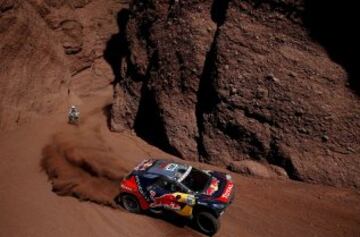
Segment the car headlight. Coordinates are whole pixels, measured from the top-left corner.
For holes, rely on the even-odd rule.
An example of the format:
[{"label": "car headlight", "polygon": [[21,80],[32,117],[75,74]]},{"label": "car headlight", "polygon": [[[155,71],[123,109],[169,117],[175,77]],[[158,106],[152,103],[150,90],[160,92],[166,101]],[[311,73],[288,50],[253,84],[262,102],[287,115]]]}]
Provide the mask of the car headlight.
[{"label": "car headlight", "polygon": [[231,175],[227,174],[226,175],[226,179],[228,180],[232,180],[232,179]]},{"label": "car headlight", "polygon": [[224,204],[220,204],[216,203],[211,205],[214,206],[212,207],[219,209],[224,209],[225,207],[225,205]]}]

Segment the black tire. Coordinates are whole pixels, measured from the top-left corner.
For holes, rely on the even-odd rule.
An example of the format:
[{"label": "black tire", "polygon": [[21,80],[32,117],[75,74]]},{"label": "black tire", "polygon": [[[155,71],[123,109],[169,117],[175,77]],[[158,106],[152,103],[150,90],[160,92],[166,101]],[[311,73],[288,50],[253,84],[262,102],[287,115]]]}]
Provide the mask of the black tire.
[{"label": "black tire", "polygon": [[122,195],[121,196],[121,202],[124,208],[128,211],[134,213],[140,213],[141,209],[138,199],[133,195],[129,194],[124,194]]},{"label": "black tire", "polygon": [[205,211],[204,211],[197,213],[195,216],[195,223],[198,229],[205,234],[209,236],[211,236],[215,234],[218,230],[220,226],[218,221],[216,217],[210,213]]}]

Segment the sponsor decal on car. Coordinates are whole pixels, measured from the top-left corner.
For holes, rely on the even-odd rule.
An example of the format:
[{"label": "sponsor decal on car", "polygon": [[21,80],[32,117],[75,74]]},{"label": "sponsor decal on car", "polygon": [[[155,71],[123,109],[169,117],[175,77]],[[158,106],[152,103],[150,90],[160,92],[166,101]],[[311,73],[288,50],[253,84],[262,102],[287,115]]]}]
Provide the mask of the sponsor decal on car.
[{"label": "sponsor decal on car", "polygon": [[210,186],[209,187],[206,191],[205,194],[210,196],[214,194],[218,189],[219,185],[219,180],[214,177],[211,180]]},{"label": "sponsor decal on car", "polygon": [[231,183],[229,183],[226,188],[224,192],[221,197],[226,198],[224,199],[228,199],[231,194],[232,189],[234,185]]},{"label": "sponsor decal on car", "polygon": [[139,193],[144,197],[146,201],[150,202],[151,200],[145,193],[142,186],[140,182],[140,180],[139,175],[138,177],[136,174],[135,179],[138,189]]},{"label": "sponsor decal on car", "polygon": [[225,203],[229,202],[229,199],[232,193],[232,188],[233,190],[234,184],[231,182],[229,182],[226,186],[222,195],[218,198],[217,199],[217,200]]},{"label": "sponsor decal on car", "polygon": [[162,207],[173,210],[180,210],[181,208],[181,207],[177,202],[176,204],[176,199],[175,195],[171,194],[165,194],[159,197],[154,197],[154,202],[149,205],[153,208],[156,207]]},{"label": "sponsor decal on car", "polygon": [[132,192],[134,191],[129,187],[124,184],[121,184],[121,188],[127,191]]}]

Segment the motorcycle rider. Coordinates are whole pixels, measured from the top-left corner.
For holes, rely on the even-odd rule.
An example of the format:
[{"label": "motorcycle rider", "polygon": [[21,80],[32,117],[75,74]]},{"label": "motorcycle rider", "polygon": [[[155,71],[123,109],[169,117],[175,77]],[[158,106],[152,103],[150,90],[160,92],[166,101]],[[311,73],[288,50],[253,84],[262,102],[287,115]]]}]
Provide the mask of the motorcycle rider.
[{"label": "motorcycle rider", "polygon": [[74,120],[78,120],[80,115],[80,113],[78,109],[77,109],[75,105],[72,105],[70,108],[68,115],[69,119],[69,121]]}]

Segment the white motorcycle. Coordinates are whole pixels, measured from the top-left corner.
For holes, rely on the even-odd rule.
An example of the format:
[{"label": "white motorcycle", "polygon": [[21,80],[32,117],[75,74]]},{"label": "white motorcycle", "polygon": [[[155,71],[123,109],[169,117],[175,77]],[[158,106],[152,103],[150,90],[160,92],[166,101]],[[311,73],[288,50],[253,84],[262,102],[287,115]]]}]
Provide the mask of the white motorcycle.
[{"label": "white motorcycle", "polygon": [[74,125],[78,125],[79,123],[80,116],[80,112],[73,106],[72,106],[68,115],[68,123]]}]

